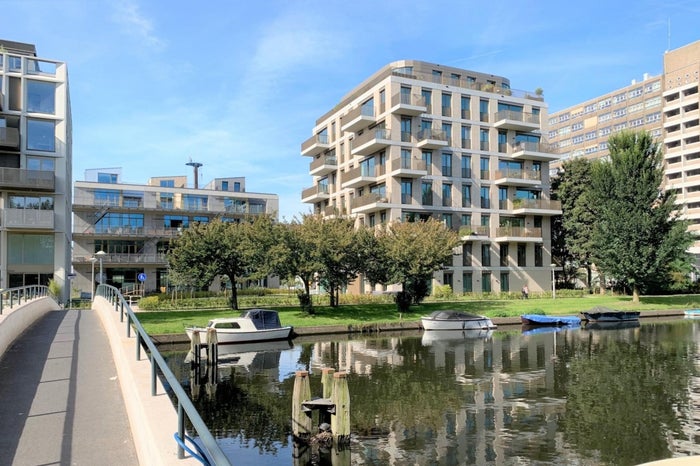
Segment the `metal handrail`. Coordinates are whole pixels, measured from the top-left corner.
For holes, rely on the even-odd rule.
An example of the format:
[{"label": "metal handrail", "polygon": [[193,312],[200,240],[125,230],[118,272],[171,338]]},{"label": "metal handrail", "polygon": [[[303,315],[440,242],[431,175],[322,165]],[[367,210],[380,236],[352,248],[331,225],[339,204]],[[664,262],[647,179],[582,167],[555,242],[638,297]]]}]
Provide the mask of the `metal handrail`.
[{"label": "metal handrail", "polygon": [[26,286],[16,287],[5,289],[0,289],[0,315],[3,315],[3,306],[7,303],[11,309],[15,304],[20,305],[24,297],[24,302],[39,297],[51,296],[58,300],[49,289],[48,286],[42,285],[24,285]]},{"label": "metal handrail", "polygon": [[126,330],[127,338],[131,337],[131,325],[136,329],[136,360],[140,360],[141,347],[143,343],[150,352],[151,370],[151,396],[157,396],[157,370],[160,370],[170,387],[177,400],[178,426],[178,458],[183,460],[185,451],[183,446],[186,439],[185,426],[185,414],[197,433],[206,451],[209,461],[213,464],[226,466],[231,465],[230,461],[223,452],[196,409],[190,399],[146,332],[128,303],[118,289],[110,285],[102,284],[97,286],[96,295],[101,296],[108,300],[114,307],[115,312],[120,312],[120,322],[124,322],[124,318],[126,314]]}]

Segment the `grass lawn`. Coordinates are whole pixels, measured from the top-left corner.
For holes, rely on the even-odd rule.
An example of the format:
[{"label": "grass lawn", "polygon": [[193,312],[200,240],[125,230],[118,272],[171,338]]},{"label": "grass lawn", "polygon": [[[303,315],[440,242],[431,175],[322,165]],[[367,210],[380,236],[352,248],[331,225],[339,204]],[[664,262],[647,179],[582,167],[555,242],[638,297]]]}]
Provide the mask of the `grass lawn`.
[{"label": "grass lawn", "polygon": [[[315,307],[316,315],[306,315],[297,308],[276,307],[283,325],[291,325],[297,328],[314,326],[396,322],[403,320],[408,322],[417,321],[423,316],[435,310],[446,309],[457,309],[493,317],[506,317],[532,313],[552,315],[573,314],[599,306],[603,306],[618,310],[668,310],[700,308],[700,295],[649,296],[640,298],[640,304],[633,304],[630,296],[612,296],[588,295],[583,297],[571,298],[545,299],[480,300],[453,302],[429,302],[411,307],[410,312],[399,315],[394,304],[378,304],[344,305],[337,308],[323,307]],[[205,325],[212,318],[238,315],[237,311],[216,309],[203,309],[192,311],[159,311],[139,312],[138,317],[147,332],[152,335],[163,334],[184,333],[184,327],[191,325]]]}]

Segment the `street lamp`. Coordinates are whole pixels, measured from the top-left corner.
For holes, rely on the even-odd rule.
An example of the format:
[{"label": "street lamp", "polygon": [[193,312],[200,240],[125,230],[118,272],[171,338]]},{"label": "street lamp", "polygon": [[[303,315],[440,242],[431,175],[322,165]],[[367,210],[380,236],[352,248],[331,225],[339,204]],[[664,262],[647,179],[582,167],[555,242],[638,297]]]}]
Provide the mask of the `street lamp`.
[{"label": "street lamp", "polygon": [[556,299],[556,293],[555,276],[555,272],[556,264],[552,263],[551,265],[552,269],[552,298],[555,299]]},{"label": "street lamp", "polygon": [[107,253],[102,250],[101,250],[94,254],[99,260],[99,277],[98,279],[100,283],[101,284],[105,282],[103,272],[103,257],[107,255]]},{"label": "street lamp", "polygon": [[90,258],[91,266],[92,264],[91,275],[91,300],[94,300],[95,284],[95,263],[99,260],[93,255],[94,256]]}]

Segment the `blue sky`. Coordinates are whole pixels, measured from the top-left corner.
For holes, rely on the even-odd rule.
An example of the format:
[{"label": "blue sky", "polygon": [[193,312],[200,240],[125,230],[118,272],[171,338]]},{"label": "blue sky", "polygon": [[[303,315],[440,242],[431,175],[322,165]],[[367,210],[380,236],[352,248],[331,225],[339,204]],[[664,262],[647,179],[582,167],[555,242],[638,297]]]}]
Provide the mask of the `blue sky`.
[{"label": "blue sky", "polygon": [[246,176],[247,191],[280,194],[280,218],[288,220],[311,209],[300,201],[301,190],[313,184],[307,170],[311,159],[300,155],[300,144],[310,136],[315,120],[334,106],[346,93],[386,63],[402,59],[416,59],[509,77],[513,89],[533,90],[541,86],[551,112],[620,88],[647,73],[658,76],[662,69],[663,52],[700,40],[700,2],[694,0],[589,1],[585,2],[506,0],[502,2],[382,0],[367,1],[263,0],[255,1],[57,0],[0,0],[0,38],[36,44],[39,56],[68,62],[73,116],[74,180],[83,180],[86,168],[122,167],[124,182],[145,183],[150,176],[188,175],[192,184],[192,169],[184,165],[191,159],[204,164],[200,171],[200,185],[220,176]]}]

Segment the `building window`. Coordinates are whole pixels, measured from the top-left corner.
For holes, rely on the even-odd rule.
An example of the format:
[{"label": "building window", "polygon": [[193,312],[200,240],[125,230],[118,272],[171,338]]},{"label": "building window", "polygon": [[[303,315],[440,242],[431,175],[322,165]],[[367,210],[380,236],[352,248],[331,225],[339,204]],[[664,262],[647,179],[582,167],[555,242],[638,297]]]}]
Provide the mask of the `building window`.
[{"label": "building window", "polygon": [[27,149],[41,151],[55,152],[55,122],[47,120],[27,119]]},{"label": "building window", "polygon": [[174,179],[168,179],[164,180],[160,180],[159,182],[159,186],[162,187],[174,188],[175,184],[173,183],[175,183]]},{"label": "building window", "polygon": [[442,156],[442,175],[447,177],[451,177],[452,175],[452,154],[450,153],[443,153]]},{"label": "building window", "polygon": [[464,178],[471,178],[472,175],[471,170],[471,156],[467,155],[463,155],[461,158],[461,177]]},{"label": "building window", "polygon": [[467,184],[463,184],[462,187],[462,207],[469,208],[471,207],[471,185]]},{"label": "building window", "polygon": [[481,260],[482,266],[487,267],[491,266],[490,248],[490,244],[482,244],[481,247]]},{"label": "building window", "polygon": [[462,277],[462,284],[463,290],[462,288],[463,293],[469,293],[473,292],[472,276],[472,272],[463,272]]},{"label": "building window", "polygon": [[41,157],[37,157],[27,156],[27,170],[48,171],[53,172],[55,169],[55,162],[53,158]]},{"label": "building window", "polygon": [[480,204],[481,208],[485,208],[486,209],[490,208],[489,189],[488,187],[481,187],[480,192]]},{"label": "building window", "polygon": [[542,267],[543,265],[543,248],[541,244],[535,244],[534,254],[535,262],[535,266],[538,267]]},{"label": "building window", "polygon": [[500,291],[503,292],[509,292],[509,273],[507,272],[501,272],[500,277]]},{"label": "building window", "polygon": [[452,229],[453,227],[452,214],[444,213],[443,212],[441,220],[448,229]]},{"label": "building window", "polygon": [[49,114],[55,114],[55,84],[51,82],[38,81],[32,80],[26,80],[27,96],[27,111],[29,112]]},{"label": "building window", "polygon": [[463,266],[472,266],[472,256],[473,254],[472,243],[468,242],[463,244],[462,248]]},{"label": "building window", "polygon": [[8,265],[53,265],[54,255],[54,234],[34,234],[8,233],[7,262]]},{"label": "building window", "polygon": [[422,159],[425,164],[427,173],[429,175],[433,174],[432,173],[432,152],[430,151],[426,151],[422,152]]},{"label": "building window", "polygon": [[427,108],[427,113],[432,113],[432,101],[431,96],[432,94],[430,89],[421,89],[421,94],[424,100],[425,104]]},{"label": "building window", "polygon": [[452,190],[452,184],[450,183],[443,183],[442,186],[442,206],[452,206],[452,198],[451,194]]},{"label": "building window", "polygon": [[411,120],[410,118],[402,117],[401,122],[401,141],[404,142],[410,142],[411,140]]},{"label": "building window", "polygon": [[401,179],[401,204],[412,204],[412,179]]},{"label": "building window", "polygon": [[517,246],[517,258],[518,266],[523,267],[527,266],[526,265],[526,244],[520,242]]},{"label": "building window", "polygon": [[422,205],[432,206],[433,200],[432,181],[423,181],[421,186],[422,196]]},{"label": "building window", "polygon": [[225,181],[222,181],[221,186],[222,191],[228,191],[229,189],[229,182],[227,180],[223,180]]},{"label": "building window", "polygon": [[488,117],[488,100],[485,100],[481,99],[479,109],[480,107],[480,121],[484,122],[488,122],[489,118]]},{"label": "building window", "polygon": [[18,209],[52,210],[54,207],[54,201],[52,196],[15,195],[9,195],[9,208]]},{"label": "building window", "polygon": [[470,97],[466,96],[461,96],[461,118],[464,119],[470,119]]},{"label": "building window", "polygon": [[489,149],[489,130],[487,129],[482,129],[484,128],[480,129],[480,150],[488,151]]},{"label": "building window", "polygon": [[509,245],[506,243],[504,243],[500,245],[500,266],[506,267],[508,265]]},{"label": "building window", "polygon": [[482,292],[485,293],[490,293],[491,291],[491,273],[489,272],[483,272],[482,275]]},{"label": "building window", "polygon": [[489,161],[488,157],[483,157],[481,158],[480,159],[480,179],[484,180],[488,180],[490,178],[489,169]]},{"label": "building window", "polygon": [[443,93],[442,96],[442,115],[445,116],[450,117],[451,115],[451,94]]},{"label": "building window", "polygon": [[450,286],[450,290],[454,290],[453,277],[453,273],[451,272],[444,272],[443,275],[443,284],[446,285]]},{"label": "building window", "polygon": [[118,181],[118,176],[116,173],[112,173],[98,172],[97,177],[98,184],[99,183],[116,184]]}]

